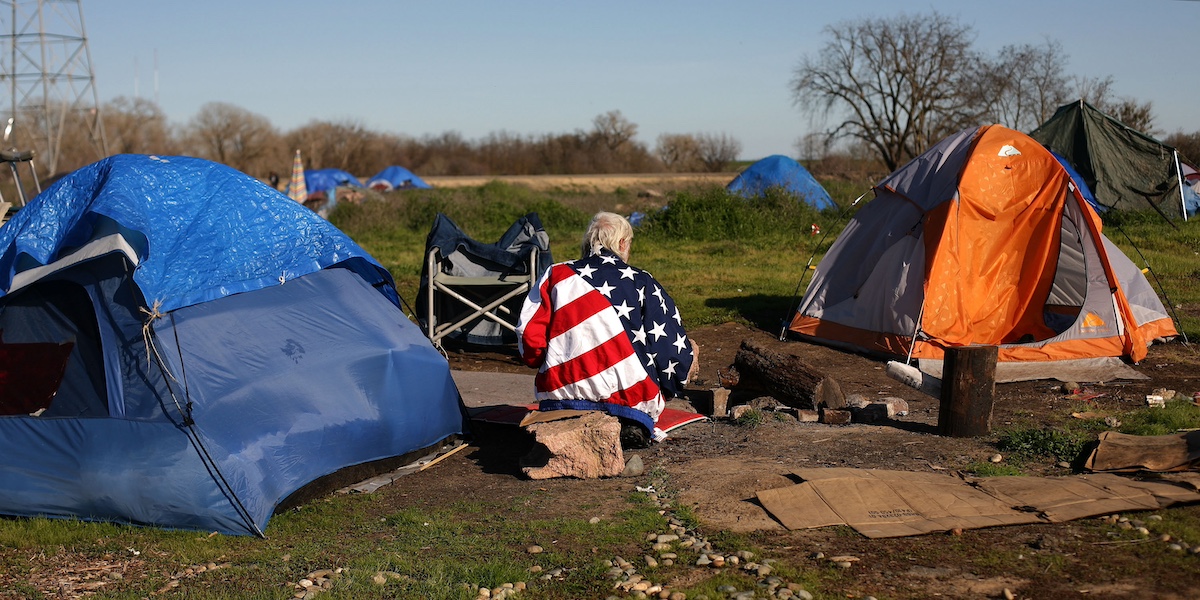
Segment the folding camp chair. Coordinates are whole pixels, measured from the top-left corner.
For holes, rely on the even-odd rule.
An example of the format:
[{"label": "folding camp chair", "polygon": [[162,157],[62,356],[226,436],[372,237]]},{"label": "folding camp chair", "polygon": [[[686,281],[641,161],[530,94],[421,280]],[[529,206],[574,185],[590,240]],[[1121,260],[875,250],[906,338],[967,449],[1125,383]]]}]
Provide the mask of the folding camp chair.
[{"label": "folding camp chair", "polygon": [[471,239],[445,215],[438,213],[426,243],[426,256],[417,303],[417,312],[427,336],[436,347],[441,347],[443,339],[483,345],[502,345],[516,342],[515,330],[524,298],[535,285],[538,278],[552,263],[548,237],[535,213],[530,213],[515,222],[496,244],[484,244]]}]

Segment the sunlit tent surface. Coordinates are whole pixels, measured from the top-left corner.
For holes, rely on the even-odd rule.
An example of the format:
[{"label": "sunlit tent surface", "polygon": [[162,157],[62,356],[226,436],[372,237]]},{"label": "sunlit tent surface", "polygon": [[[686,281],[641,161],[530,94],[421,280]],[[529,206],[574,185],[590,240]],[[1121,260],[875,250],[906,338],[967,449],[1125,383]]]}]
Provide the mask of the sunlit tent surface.
[{"label": "sunlit tent surface", "polygon": [[1182,213],[1184,200],[1181,194],[1178,155],[1174,149],[1143,133],[1129,127],[1081,100],[1059,107],[1051,118],[1030,133],[1031,137],[1070,161],[1100,204],[1117,210],[1140,210],[1153,209],[1166,216],[1175,217]]},{"label": "sunlit tent surface", "polygon": [[771,188],[778,188],[798,196],[817,209],[831,208],[835,206],[828,193],[805,168],[796,161],[783,155],[772,155],[757,161],[748,167],[727,185],[727,190],[745,197],[756,197],[764,195]]},{"label": "sunlit tent surface", "polygon": [[940,359],[945,348],[972,345],[998,345],[1000,361],[1054,361],[1122,357],[1135,361],[1145,358],[1150,342],[1177,334],[1162,304],[1139,269],[1101,233],[1101,220],[1086,203],[1060,163],[1043,146],[1023,133],[995,125],[964,130],[945,139],[874,187],[876,198],[858,211],[820,263],[791,324],[791,330],[808,338],[881,354]]},{"label": "sunlit tent surface", "polygon": [[386,168],[366,181],[366,187],[383,191],[390,191],[394,189],[408,189],[412,188],[425,189],[432,188],[429,184],[407,169],[403,167],[393,165]]},{"label": "sunlit tent surface", "polygon": [[[279,502],[309,482],[343,468],[415,452],[464,431],[461,404],[446,362],[401,311],[391,275],[350,238],[297,202],[238,171],[197,158],[118,155],[73,172],[40,195],[0,230],[0,326],[5,356],[30,357],[26,350],[73,343],[64,369],[42,369],[62,379],[53,398],[36,407],[0,399],[0,514],[75,518],[260,535]],[[13,370],[4,373],[7,381],[31,375]]]}]

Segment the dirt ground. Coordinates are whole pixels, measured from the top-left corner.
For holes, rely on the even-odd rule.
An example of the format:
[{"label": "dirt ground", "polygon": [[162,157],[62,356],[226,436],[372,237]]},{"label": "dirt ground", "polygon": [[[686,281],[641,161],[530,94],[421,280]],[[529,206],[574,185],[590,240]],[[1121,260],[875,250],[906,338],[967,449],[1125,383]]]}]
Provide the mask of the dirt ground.
[{"label": "dirt ground", "polygon": [[[1092,519],[1061,524],[1014,526],[903,538],[870,540],[845,527],[788,532],[756,503],[756,492],[796,483],[786,476],[792,469],[829,466],[951,473],[997,454],[994,437],[952,438],[936,435],[938,401],[887,377],[882,361],[796,340],[780,341],[774,334],[733,323],[689,330],[701,349],[701,379],[689,385],[692,404],[705,407],[718,370],[730,366],[742,340],[753,339],[773,350],[797,356],[838,380],[846,393],[872,397],[897,396],[909,402],[910,414],[881,425],[854,424],[841,426],[771,420],[753,428],[723,419],[691,424],[674,431],[666,442],[639,452],[648,466],[664,468],[677,505],[690,506],[709,534],[724,530],[746,536],[769,556],[816,569],[830,568],[814,555],[850,554],[861,558],[852,569],[832,575],[844,597],[924,598],[929,597],[1001,597],[1006,587],[1026,598],[1127,597],[1183,598],[1200,596],[1200,556],[1181,553],[1172,557],[1165,542],[1114,544],[1110,533],[1117,529]],[[488,493],[517,494],[534,487],[569,496],[573,505],[611,505],[629,492],[633,484],[626,479],[530,481],[521,478],[515,462],[521,448],[488,443],[486,430],[473,449],[423,477],[420,495],[453,497],[453,486],[479,488],[482,482]],[[1190,394],[1200,389],[1200,356],[1192,347],[1171,343],[1152,347],[1149,358],[1135,368],[1150,380],[1087,384],[1102,396],[1092,401],[1091,410],[1126,410],[1142,405],[1146,394],[1160,387]],[[1051,423],[1068,417],[1075,404],[1064,398],[1059,381],[998,384],[992,424],[994,429],[1015,423]],[[452,369],[532,374],[511,352],[449,352]],[[1034,475],[1068,475],[1072,470],[1049,462],[1023,465],[1025,472]],[[1200,512],[1198,505],[1159,510],[1185,512],[1195,518]]]}]

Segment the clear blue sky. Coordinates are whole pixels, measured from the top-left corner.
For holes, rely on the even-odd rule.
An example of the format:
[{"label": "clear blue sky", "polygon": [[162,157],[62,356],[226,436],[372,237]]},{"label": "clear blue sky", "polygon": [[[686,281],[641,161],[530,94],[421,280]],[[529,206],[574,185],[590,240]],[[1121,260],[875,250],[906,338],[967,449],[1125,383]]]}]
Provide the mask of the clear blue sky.
[{"label": "clear blue sky", "polygon": [[373,130],[419,137],[453,130],[473,141],[500,130],[523,135],[590,130],[594,116],[616,109],[639,127],[637,139],[651,147],[660,133],[726,133],[742,141],[744,159],[777,154],[795,155],[794,142],[813,127],[793,104],[788,84],[801,57],[815,54],[825,41],[824,26],[861,17],[940,11],[974,27],[976,49],[992,53],[1005,45],[1058,40],[1069,55],[1069,71],[1084,77],[1114,77],[1116,95],[1153,103],[1159,133],[1200,131],[1200,73],[1195,64],[1200,2],[1183,0],[1013,0],[994,2],[936,0],[904,4],[893,0],[791,1],[506,1],[290,0],[209,0],[202,2],[165,2],[161,0],[93,0],[82,5],[101,102],[120,96],[156,99],[174,125],[185,125],[204,103],[220,100],[262,115],[283,131],[317,120],[352,120]]}]

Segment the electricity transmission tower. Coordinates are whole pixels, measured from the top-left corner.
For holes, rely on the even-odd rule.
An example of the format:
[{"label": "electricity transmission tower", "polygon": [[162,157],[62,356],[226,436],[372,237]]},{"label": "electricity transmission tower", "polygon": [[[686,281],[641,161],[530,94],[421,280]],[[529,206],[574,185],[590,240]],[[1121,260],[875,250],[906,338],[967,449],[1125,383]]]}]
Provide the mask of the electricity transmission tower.
[{"label": "electricity transmission tower", "polygon": [[13,134],[6,145],[36,150],[38,166],[46,169],[47,175],[56,173],[63,154],[94,160],[107,155],[107,147],[83,18],[82,0],[0,0],[0,80],[9,94],[0,93],[0,121],[15,118]]}]

